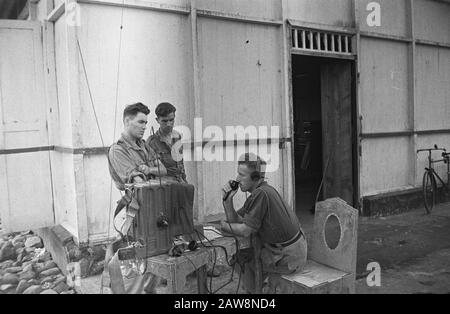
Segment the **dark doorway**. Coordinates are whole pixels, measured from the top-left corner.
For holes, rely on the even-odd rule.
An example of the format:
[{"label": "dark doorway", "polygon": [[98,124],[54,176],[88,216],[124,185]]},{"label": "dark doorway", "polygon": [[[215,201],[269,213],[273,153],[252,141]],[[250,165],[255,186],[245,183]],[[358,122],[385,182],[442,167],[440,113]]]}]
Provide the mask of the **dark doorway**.
[{"label": "dark doorway", "polygon": [[27,4],[27,0],[0,0],[0,19],[17,19],[24,8]]},{"label": "dark doorway", "polygon": [[[353,61],[327,58],[292,55],[292,83],[293,91],[295,168],[296,210],[302,212],[309,211],[313,212],[315,201],[333,197],[340,197],[352,206],[355,200],[355,173],[356,159],[354,123]],[[323,178],[323,182],[319,194],[319,188]]]}]

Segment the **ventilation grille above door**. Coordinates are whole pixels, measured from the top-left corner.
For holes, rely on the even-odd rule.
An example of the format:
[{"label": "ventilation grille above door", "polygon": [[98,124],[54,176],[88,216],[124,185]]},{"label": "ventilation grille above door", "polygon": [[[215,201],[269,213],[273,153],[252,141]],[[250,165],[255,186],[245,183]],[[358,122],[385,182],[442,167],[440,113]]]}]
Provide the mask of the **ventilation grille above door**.
[{"label": "ventilation grille above door", "polygon": [[292,31],[292,48],[295,49],[304,51],[336,54],[343,55],[353,55],[352,38],[352,34],[342,34],[322,31],[294,28]]}]

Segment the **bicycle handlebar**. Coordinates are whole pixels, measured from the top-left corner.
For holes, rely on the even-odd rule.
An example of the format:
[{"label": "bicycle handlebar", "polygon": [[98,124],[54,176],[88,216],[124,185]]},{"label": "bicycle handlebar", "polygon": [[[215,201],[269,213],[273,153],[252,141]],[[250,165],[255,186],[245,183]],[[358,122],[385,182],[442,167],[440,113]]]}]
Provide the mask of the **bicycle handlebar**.
[{"label": "bicycle handlebar", "polygon": [[437,145],[434,145],[434,148],[425,149],[421,149],[417,150],[416,154],[417,153],[425,151],[429,151],[427,152],[431,153],[431,151],[444,151],[442,152],[446,153],[446,148],[438,148]]}]

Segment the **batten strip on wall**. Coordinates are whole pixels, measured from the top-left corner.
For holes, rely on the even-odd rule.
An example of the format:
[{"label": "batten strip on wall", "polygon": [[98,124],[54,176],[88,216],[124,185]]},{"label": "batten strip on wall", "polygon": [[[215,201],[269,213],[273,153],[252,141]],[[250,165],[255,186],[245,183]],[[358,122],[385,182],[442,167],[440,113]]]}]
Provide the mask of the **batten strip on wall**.
[{"label": "batten strip on wall", "polygon": [[13,149],[0,149],[0,155],[6,155],[17,154],[26,153],[37,152],[48,151],[52,151],[54,150],[54,146],[40,146],[38,147],[19,148]]},{"label": "batten strip on wall", "polygon": [[190,15],[190,8],[181,6],[150,2],[145,1],[133,0],[77,0],[78,3],[94,4],[99,5],[115,6],[119,7],[141,9],[146,10],[150,10],[163,12],[181,14],[186,15]]},{"label": "batten strip on wall", "polygon": [[[0,155],[6,155],[37,152],[46,151],[52,151],[69,154],[78,155],[99,155],[106,154],[109,148],[110,147],[97,147],[75,148],[66,147],[64,146],[53,145],[51,146],[45,146],[10,149],[4,149],[0,150]],[[199,146],[205,147],[208,144],[221,145],[225,147],[233,145],[234,147],[243,146],[241,145],[248,146],[251,144],[259,145],[264,144],[270,145],[278,142],[280,148],[284,146],[285,143],[292,142],[292,138],[267,138],[231,140],[215,141],[187,142],[186,145],[189,145],[192,151]]]}]

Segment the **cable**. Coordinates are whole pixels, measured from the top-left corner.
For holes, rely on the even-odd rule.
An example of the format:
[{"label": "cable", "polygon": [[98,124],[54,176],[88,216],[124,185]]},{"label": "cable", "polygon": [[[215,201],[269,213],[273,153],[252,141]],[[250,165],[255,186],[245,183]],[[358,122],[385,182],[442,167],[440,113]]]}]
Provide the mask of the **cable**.
[{"label": "cable", "polygon": [[[199,235],[198,230],[193,229],[197,232],[197,236],[201,244],[204,248],[210,248],[204,244],[200,236]],[[210,251],[208,251],[210,260],[212,260],[212,255]],[[208,292],[208,294],[211,294],[211,291],[209,290],[207,285],[206,284],[206,288]]]},{"label": "cable", "polygon": [[230,283],[234,281],[233,280],[235,269],[235,265],[233,265],[232,270],[231,276],[229,281],[224,284],[218,288],[214,291],[213,290],[212,294],[215,294],[226,286],[230,284]]},{"label": "cable", "polygon": [[[214,230],[209,230],[224,237],[231,237],[235,239],[236,243],[236,254],[239,254],[240,250],[240,248],[239,241],[237,237],[232,235],[228,236]],[[239,266],[242,268],[240,272],[239,273],[238,285],[237,286],[236,293],[237,295],[240,285],[243,268],[245,264],[244,262],[244,264]],[[233,264],[233,271],[234,273],[234,268],[236,264]],[[232,228],[230,224],[230,228],[232,231]],[[237,261],[236,262],[237,264]]]},{"label": "cable", "polygon": [[[216,246],[214,246],[208,238],[202,234],[197,230],[194,230],[198,233],[196,234],[203,236],[214,249],[214,260],[212,270],[212,275],[214,274],[215,267],[217,262],[217,257]],[[212,284],[213,276],[211,276],[210,277],[210,285],[209,289],[210,293],[214,293],[212,291]],[[225,248],[226,259],[228,264],[228,258],[227,253]]]},{"label": "cable", "polygon": [[[208,246],[204,245],[202,241],[200,240],[203,246],[207,248],[220,248],[224,250],[225,255],[227,264],[231,267],[232,265],[229,263],[228,258],[228,253],[225,247],[223,246],[211,243],[211,242],[207,237],[202,234],[197,230],[194,231],[196,231],[198,235],[200,235],[207,240],[210,245]],[[226,237],[225,235],[224,237]]]},{"label": "cable", "polygon": [[[217,255],[216,248],[219,247],[223,249],[225,253],[225,258],[227,263],[231,268],[231,266],[228,260],[228,254],[225,247],[212,244],[210,240],[205,236],[197,230],[195,230],[197,234],[199,237],[201,244],[206,248],[208,248],[208,246],[204,245],[200,237],[201,236],[205,238],[208,242],[210,244],[209,248],[211,248],[211,246],[214,250],[214,260],[212,269],[212,273],[214,273],[215,268],[217,261]],[[210,279],[210,283],[209,292],[212,294],[216,293],[212,291],[212,282],[213,278],[211,275]]]},{"label": "cable", "polygon": [[[207,238],[197,230],[195,229],[194,229],[200,242],[204,248],[210,248],[214,246],[210,245],[212,246],[206,246],[203,242],[200,236],[202,236],[210,243],[209,239]],[[206,284],[206,288],[209,294],[211,294],[211,284],[212,286],[211,278],[210,282],[210,286],[209,290],[207,285]],[[215,265],[217,257],[216,251],[214,250],[215,255],[214,256],[214,264],[212,265]],[[209,256],[211,261],[212,259],[212,255],[209,250],[210,255]],[[213,269],[214,271],[214,268]]]},{"label": "cable", "polygon": [[[234,235],[224,235],[224,234],[217,231],[211,229],[210,231],[211,231],[217,234],[222,236],[223,237],[234,238],[236,247],[236,252],[237,254],[240,250],[240,248],[239,239]],[[215,245],[215,246],[223,248],[225,251],[226,249],[226,248],[222,246],[218,245]]]},{"label": "cable", "polygon": [[[220,245],[215,245],[211,243],[211,241],[197,230],[195,230],[197,234],[199,237],[200,243],[205,247],[216,248],[220,248],[224,250],[226,262],[227,262],[228,266],[232,267],[232,272],[230,278],[230,280],[224,284],[214,291],[212,291],[212,278],[211,276],[210,283],[210,293],[214,294],[228,285],[233,281],[234,274],[237,261],[231,264],[228,260],[228,253],[225,247]],[[221,235],[224,237],[234,238],[235,239],[236,249],[236,255],[238,255],[240,251],[240,249],[239,242],[236,236],[230,236],[224,235],[214,230],[210,230],[217,234]],[[201,239],[200,236],[206,239],[210,245],[211,246],[206,246]],[[215,260],[214,262],[212,271],[214,271],[214,269],[217,259],[217,255],[215,251]],[[241,278],[241,273],[240,271],[238,285],[237,289],[239,289]]]}]

